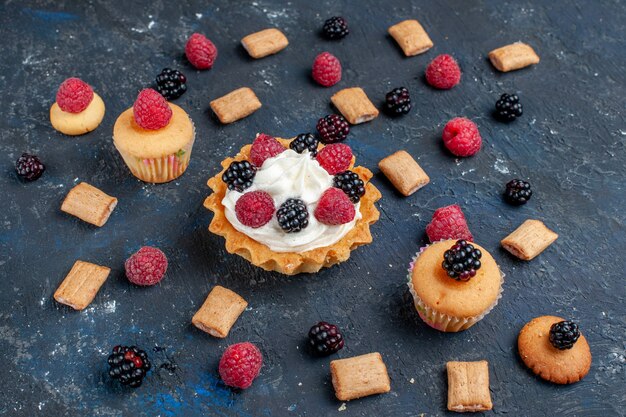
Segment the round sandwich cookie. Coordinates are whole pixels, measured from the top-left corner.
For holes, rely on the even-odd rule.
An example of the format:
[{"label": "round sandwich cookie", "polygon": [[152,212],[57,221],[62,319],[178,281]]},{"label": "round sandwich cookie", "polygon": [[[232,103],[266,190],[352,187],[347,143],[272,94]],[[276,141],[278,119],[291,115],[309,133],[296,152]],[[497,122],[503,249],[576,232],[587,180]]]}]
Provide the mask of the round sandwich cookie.
[{"label": "round sandwich cookie", "polygon": [[576,382],[585,377],[590,369],[592,357],[587,341],[580,331],[576,323],[554,316],[541,316],[532,320],[523,327],[518,337],[518,351],[523,362],[537,375],[544,379],[557,384],[568,384]]}]

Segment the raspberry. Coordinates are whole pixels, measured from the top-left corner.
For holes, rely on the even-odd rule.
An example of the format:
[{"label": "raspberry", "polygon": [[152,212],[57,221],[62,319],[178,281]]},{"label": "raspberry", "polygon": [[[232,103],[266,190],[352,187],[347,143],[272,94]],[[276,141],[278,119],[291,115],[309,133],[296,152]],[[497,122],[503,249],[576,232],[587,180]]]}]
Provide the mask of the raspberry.
[{"label": "raspberry", "polygon": [[338,16],[334,16],[325,21],[322,31],[325,37],[332,40],[340,39],[346,36],[349,32],[348,26],[346,20],[342,17]]},{"label": "raspberry", "polygon": [[164,97],[155,90],[148,88],[140,92],[133,106],[134,118],[138,125],[145,129],[152,130],[157,130],[167,126],[172,116],[172,111]]},{"label": "raspberry", "polygon": [[248,342],[233,344],[225,350],[219,363],[219,374],[225,384],[232,387],[244,389],[250,387],[253,381],[258,375],[262,365],[263,360],[262,355],[258,348],[253,344]]},{"label": "raspberry", "polygon": [[446,148],[453,154],[460,157],[467,157],[475,154],[481,149],[482,140],[477,125],[467,118],[454,118],[447,123],[444,128],[442,137]]},{"label": "raspberry", "polygon": [[207,38],[203,34],[195,33],[189,37],[185,47],[185,53],[190,63],[196,68],[201,70],[210,69],[213,65],[218,53],[216,46]]},{"label": "raspberry", "polygon": [[322,143],[327,144],[341,142],[345,140],[350,131],[349,125],[345,118],[336,114],[331,114],[319,119],[316,126],[317,129],[321,138]]},{"label": "raspberry", "polygon": [[459,83],[461,78],[461,71],[457,62],[453,57],[447,54],[442,54],[433,59],[426,69],[426,81],[432,86],[439,89],[450,89]]},{"label": "raspberry", "polygon": [[243,225],[253,228],[258,228],[268,223],[271,219],[275,211],[274,201],[268,193],[263,191],[252,191],[247,193],[246,193],[238,199],[235,206],[235,210],[237,218]]},{"label": "raspberry", "polygon": [[461,239],[472,242],[473,237],[469,229],[464,215],[459,205],[451,205],[435,210],[431,221],[425,229],[431,243],[445,239]]},{"label": "raspberry", "polygon": [[480,260],[482,256],[481,251],[464,240],[458,240],[453,246],[444,253],[444,259],[442,266],[447,272],[448,276],[460,281],[467,281],[476,275],[476,271],[482,267]]},{"label": "raspberry", "polygon": [[151,364],[145,351],[140,349],[135,346],[122,346],[118,345],[113,348],[112,353],[108,358],[109,370],[109,375],[114,379],[118,379],[122,385],[127,385],[133,388],[139,387],[142,383],[143,379],[151,368]]},{"label": "raspberry", "polygon": [[342,68],[339,60],[333,55],[328,52],[323,52],[315,58],[312,69],[312,77],[317,83],[325,87],[329,87],[338,83],[341,79]]},{"label": "raspberry", "polygon": [[336,325],[325,322],[322,321],[311,327],[308,334],[309,340],[309,344],[316,354],[321,355],[328,355],[336,352],[343,348],[344,344],[344,340],[340,331]]},{"label": "raspberry", "polygon": [[86,109],[93,99],[94,93],[92,87],[78,78],[73,77],[65,80],[60,86],[57,92],[56,101],[61,110],[70,113],[79,113]]},{"label": "raspberry", "polygon": [[37,156],[28,154],[29,153],[23,153],[21,157],[16,161],[15,168],[18,175],[20,177],[27,181],[33,181],[37,179],[42,175],[45,170],[45,166],[44,165]]},{"label": "raspberry", "polygon": [[273,157],[283,152],[286,149],[273,137],[262,133],[257,136],[252,145],[250,152],[250,161],[257,167],[261,167],[266,159]]},{"label": "raspberry", "polygon": [[339,225],[347,223],[353,220],[356,212],[353,204],[345,193],[341,190],[337,188],[329,188],[322,194],[314,213],[316,219],[323,224],[332,225]]},{"label": "raspberry", "polygon": [[126,275],[129,281],[136,285],[145,286],[151,286],[161,281],[167,269],[168,263],[166,256],[162,251],[154,247],[144,246],[125,261],[125,267]]},{"label": "raspberry", "polygon": [[332,144],[326,146],[319,151],[316,158],[319,163],[329,174],[334,175],[348,169],[351,163],[353,155],[350,147],[344,144]]}]

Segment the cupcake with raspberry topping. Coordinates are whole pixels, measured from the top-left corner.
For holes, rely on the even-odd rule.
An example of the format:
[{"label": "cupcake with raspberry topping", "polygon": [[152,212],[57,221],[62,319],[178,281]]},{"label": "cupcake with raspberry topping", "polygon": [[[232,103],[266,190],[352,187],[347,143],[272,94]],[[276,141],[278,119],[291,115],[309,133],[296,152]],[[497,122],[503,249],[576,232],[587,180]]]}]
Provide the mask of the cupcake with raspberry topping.
[{"label": "cupcake with raspberry topping", "polygon": [[132,173],[136,177],[143,181],[153,183],[162,183],[171,181],[182,175],[188,166],[195,137],[195,128],[191,119],[183,109],[173,103],[169,103],[154,89],[144,89],[139,94],[133,106],[122,113],[115,122],[113,136],[114,144]]},{"label": "cupcake with raspberry topping", "polygon": [[56,100],[50,109],[50,120],[53,127],[58,131],[67,135],[74,136],[84,134],[94,130],[100,125],[105,113],[105,104],[99,95],[95,93],[90,85],[78,78],[73,77],[65,80],[60,86],[56,95]]},{"label": "cupcake with raspberry topping", "polygon": [[223,170],[207,182],[214,192],[205,200],[205,206],[215,214],[208,230],[225,238],[227,252],[238,254],[260,268],[290,275],[306,272],[315,272],[348,259],[353,248],[372,242],[369,226],[378,220],[379,213],[374,204],[381,197],[380,193],[369,181],[373,175],[367,168],[354,166],[354,159],[350,147],[344,144],[321,145],[315,135],[302,134],[291,140],[277,139],[261,133],[251,145],[244,146],[238,155],[222,162]]}]

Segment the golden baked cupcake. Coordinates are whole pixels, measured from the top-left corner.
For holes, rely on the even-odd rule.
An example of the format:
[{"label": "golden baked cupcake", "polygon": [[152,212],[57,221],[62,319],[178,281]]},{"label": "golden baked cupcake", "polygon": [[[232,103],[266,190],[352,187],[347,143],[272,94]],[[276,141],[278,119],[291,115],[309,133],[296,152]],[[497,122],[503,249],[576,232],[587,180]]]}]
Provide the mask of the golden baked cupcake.
[{"label": "golden baked cupcake", "polygon": [[56,101],[50,108],[50,120],[53,127],[58,131],[67,135],[81,135],[92,131],[98,127],[104,117],[105,111],[105,106],[103,100],[95,93],[90,85],[79,79],[73,77],[65,80],[60,86],[57,92]]},{"label": "golden baked cupcake", "polygon": [[175,104],[169,103],[156,91],[152,89],[144,89],[139,94],[133,106],[122,113],[115,122],[113,136],[114,144],[134,176],[145,182],[160,183],[172,181],[184,173],[188,166],[195,137],[195,128],[193,122],[184,110]]},{"label": "golden baked cupcake", "polygon": [[306,272],[313,273],[348,259],[352,249],[371,242],[370,225],[378,220],[379,213],[374,204],[382,195],[369,181],[373,174],[365,167],[354,167],[354,158],[349,146],[339,143],[322,146],[312,134],[302,134],[292,140],[278,139],[260,133],[252,145],[245,145],[234,158],[227,158],[222,162],[223,170],[207,182],[213,193],[205,201],[204,206],[215,213],[208,230],[224,237],[227,251],[242,256],[253,264],[267,270],[290,275]]},{"label": "golden baked cupcake", "polygon": [[503,275],[492,256],[479,245],[462,240],[443,240],[422,248],[409,267],[409,287],[414,299],[415,307],[421,318],[430,326],[443,332],[456,332],[467,329],[479,321],[494,308],[501,296],[503,280]]}]

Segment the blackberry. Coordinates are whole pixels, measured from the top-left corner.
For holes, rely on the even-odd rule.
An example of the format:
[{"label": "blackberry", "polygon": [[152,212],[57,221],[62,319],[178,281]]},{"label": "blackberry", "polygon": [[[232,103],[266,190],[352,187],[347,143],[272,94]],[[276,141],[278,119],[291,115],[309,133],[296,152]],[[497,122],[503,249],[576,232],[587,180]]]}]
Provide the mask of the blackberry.
[{"label": "blackberry", "polygon": [[281,205],[276,213],[277,219],[280,226],[286,233],[291,233],[298,232],[307,227],[309,222],[309,214],[306,206],[303,200],[295,198],[288,199]]},{"label": "blackberry", "polygon": [[412,106],[410,97],[408,89],[404,87],[398,87],[400,88],[395,88],[386,94],[385,101],[385,108],[389,114],[397,116],[399,115],[406,114],[410,111]]},{"label": "blackberry", "polygon": [[346,20],[342,17],[338,16],[334,16],[326,20],[323,26],[322,30],[325,37],[332,40],[340,39],[346,36],[349,32]]},{"label": "blackberry", "polygon": [[145,351],[140,349],[135,346],[122,346],[118,345],[113,348],[112,353],[108,358],[109,370],[109,374],[113,379],[118,379],[122,385],[127,385],[133,388],[139,387],[142,383],[143,379],[151,368],[151,364]]},{"label": "blackberry", "polygon": [[318,355],[328,355],[336,352],[343,348],[344,344],[344,340],[337,326],[323,321],[311,327],[308,334],[310,346]]},{"label": "blackberry", "polygon": [[251,186],[256,173],[255,168],[249,161],[246,160],[242,161],[236,161],[232,162],[226,171],[222,174],[222,179],[227,185],[230,190],[235,190],[241,192]]},{"label": "blackberry", "polygon": [[315,157],[317,154],[317,149],[319,142],[318,138],[314,135],[309,133],[303,133],[298,135],[295,139],[290,142],[289,147],[293,150],[300,154],[307,150],[310,152],[310,157]]},{"label": "blackberry", "polygon": [[357,173],[349,170],[346,170],[335,175],[333,179],[333,186],[340,189],[349,197],[351,201],[355,204],[359,202],[361,197],[365,194],[365,189],[364,182],[360,178]]},{"label": "blackberry", "polygon": [[168,68],[164,68],[156,78],[156,90],[167,100],[173,100],[183,95],[187,91],[186,82],[186,76],[179,71]]},{"label": "blackberry", "polygon": [[345,118],[336,114],[330,114],[318,120],[316,127],[319,133],[322,143],[327,144],[341,142],[345,140],[350,131],[349,125]]},{"label": "blackberry", "polygon": [[514,205],[523,205],[530,199],[532,195],[532,191],[531,187],[529,183],[520,179],[513,179],[506,184],[506,188],[504,193],[504,197],[507,202]]},{"label": "blackberry", "polygon": [[481,268],[481,264],[480,259],[482,255],[481,251],[465,240],[457,240],[457,242],[448,250],[444,254],[444,259],[442,266],[447,272],[449,277],[462,281],[467,281],[476,275],[476,271]]},{"label": "blackberry", "polygon": [[579,338],[580,336],[579,326],[573,321],[562,321],[553,324],[550,329],[549,339],[552,346],[560,350],[571,349]]},{"label": "blackberry", "polygon": [[16,161],[15,166],[16,171],[18,176],[28,181],[33,181],[37,179],[42,175],[45,170],[45,166],[44,165],[37,156],[28,154],[29,153],[23,153],[21,157]]},{"label": "blackberry", "polygon": [[519,97],[515,94],[508,94],[504,93],[496,103],[495,107],[497,116],[500,120],[508,122],[512,121],[519,117],[523,114],[523,109],[522,105],[519,101]]}]

